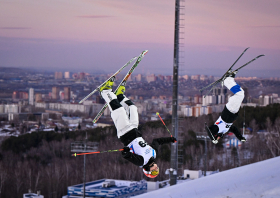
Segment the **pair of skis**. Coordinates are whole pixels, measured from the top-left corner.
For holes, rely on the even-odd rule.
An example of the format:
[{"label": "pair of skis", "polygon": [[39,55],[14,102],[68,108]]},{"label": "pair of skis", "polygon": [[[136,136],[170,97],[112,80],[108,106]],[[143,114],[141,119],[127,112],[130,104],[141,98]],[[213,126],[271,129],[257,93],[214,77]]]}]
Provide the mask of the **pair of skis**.
[{"label": "pair of skis", "polygon": [[201,92],[206,89],[210,87],[212,88],[204,95],[204,99],[208,93],[219,83],[224,81],[227,76],[232,73],[236,73],[242,68],[246,66],[257,59],[265,55],[263,55],[263,54],[256,57],[250,61],[233,71],[231,70],[232,68],[243,55],[249,48],[250,47],[246,48],[233,64],[225,73],[220,79],[199,90]]},{"label": "pair of skis", "polygon": [[[146,54],[148,51],[149,50],[144,50],[138,57],[136,61],[131,68],[127,73],[123,79],[114,92],[115,93],[116,93],[118,89],[121,85],[125,85],[128,79],[131,75],[134,70],[138,65],[142,59]],[[100,117],[101,117],[105,110],[108,106],[107,102],[96,116],[93,121],[93,123],[96,123]]]},{"label": "pair of skis", "polygon": [[[104,82],[99,86],[83,99],[78,103],[80,103],[84,102],[87,99],[97,91],[104,85],[113,77],[114,77],[119,73],[127,66],[137,58],[137,59],[131,68],[127,73],[117,88],[114,93],[116,93],[118,89],[122,84],[126,84],[126,83],[128,79],[131,75],[134,70],[138,65],[142,59],[146,54],[148,51],[149,50],[145,50],[137,57],[135,57],[133,58],[122,67],[115,73],[111,76]],[[98,114],[96,116],[93,121],[93,123],[96,123],[101,116],[107,107],[108,105],[109,104],[105,104]]]},{"label": "pair of skis", "polygon": [[127,66],[137,58],[138,57],[133,57],[132,59],[123,66],[115,73],[111,76],[104,82],[89,94],[83,99],[78,103],[80,104],[82,103],[86,100],[97,91],[99,90],[99,88],[106,84],[108,81],[109,80],[113,77],[114,77],[119,73]]}]

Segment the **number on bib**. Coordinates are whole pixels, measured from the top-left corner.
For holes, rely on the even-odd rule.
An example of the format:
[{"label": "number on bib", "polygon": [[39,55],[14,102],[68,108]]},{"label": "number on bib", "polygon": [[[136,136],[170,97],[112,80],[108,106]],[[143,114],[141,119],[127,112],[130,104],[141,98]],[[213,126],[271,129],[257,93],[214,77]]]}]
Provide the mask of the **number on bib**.
[{"label": "number on bib", "polygon": [[140,141],[139,140],[139,144],[141,147],[145,147],[147,144],[146,142]]}]

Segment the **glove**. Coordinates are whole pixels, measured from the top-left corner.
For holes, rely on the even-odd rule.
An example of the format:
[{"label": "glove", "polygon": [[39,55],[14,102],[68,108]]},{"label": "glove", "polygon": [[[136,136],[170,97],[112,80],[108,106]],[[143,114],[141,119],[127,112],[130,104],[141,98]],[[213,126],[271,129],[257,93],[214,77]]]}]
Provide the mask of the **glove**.
[{"label": "glove", "polygon": [[246,138],[244,137],[242,137],[241,140],[241,142],[246,142]]},{"label": "glove", "polygon": [[130,152],[130,148],[128,147],[124,147],[122,152],[125,153]]},{"label": "glove", "polygon": [[171,141],[174,143],[178,141],[177,140],[175,137],[171,137]]},{"label": "glove", "polygon": [[212,140],[213,143],[216,144],[218,143],[218,140]]}]

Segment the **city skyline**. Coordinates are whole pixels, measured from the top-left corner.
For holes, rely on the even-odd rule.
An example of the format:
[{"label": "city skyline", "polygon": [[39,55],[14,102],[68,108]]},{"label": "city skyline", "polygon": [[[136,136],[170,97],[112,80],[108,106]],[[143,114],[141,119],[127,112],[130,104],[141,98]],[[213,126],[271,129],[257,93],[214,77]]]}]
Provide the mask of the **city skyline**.
[{"label": "city skyline", "polygon": [[[126,63],[131,57],[139,55],[143,50],[148,49],[148,53],[139,66],[136,73],[161,73],[165,75],[172,75],[173,65],[173,54],[175,1],[152,1],[132,2],[123,0],[119,1],[108,0],[105,2],[100,0],[92,1],[84,0],[71,2],[64,0],[60,1],[40,2],[33,0],[28,1],[12,0],[1,0],[0,39],[0,50],[1,66],[35,68],[46,70],[53,70],[57,69],[75,71],[82,70],[91,74],[95,71],[109,73],[113,72]],[[251,47],[235,66],[240,66],[260,54],[266,55],[242,70],[240,76],[277,77],[280,71],[279,62],[280,42],[279,38],[280,32],[279,14],[278,10],[280,3],[275,0],[263,1],[248,0],[244,1],[212,1],[200,0],[195,2],[185,1],[185,66],[178,69],[180,75],[189,74],[187,75],[201,74],[218,76],[223,74],[246,47]]]}]

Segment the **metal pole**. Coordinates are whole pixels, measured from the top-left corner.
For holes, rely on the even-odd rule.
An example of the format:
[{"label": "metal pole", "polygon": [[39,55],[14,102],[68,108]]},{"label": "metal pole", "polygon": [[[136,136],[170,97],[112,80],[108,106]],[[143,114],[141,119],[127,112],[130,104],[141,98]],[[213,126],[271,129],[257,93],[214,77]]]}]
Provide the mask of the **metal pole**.
[{"label": "metal pole", "polygon": [[[85,187],[86,173],[86,155],[84,155],[84,171],[83,186],[83,198],[85,198]],[[85,151],[88,149],[86,148],[87,146],[87,131],[86,131],[85,146]]]},{"label": "metal pole", "polygon": [[[175,26],[174,43],[174,47],[173,76],[173,92],[172,113],[172,129],[173,137],[178,138],[178,118],[177,114],[178,108],[178,77],[179,57],[179,22],[180,4],[180,0],[176,0],[175,5]],[[172,169],[177,171],[178,167],[178,144],[171,144],[171,167]],[[171,173],[170,181],[170,185],[175,185],[177,182],[177,175],[174,175],[172,170]]]},{"label": "metal pole", "polygon": [[204,156],[205,154],[204,165],[204,176],[206,176],[207,166],[207,136],[205,136],[205,152]]},{"label": "metal pole", "polygon": [[243,128],[243,135],[244,137],[245,127],[245,106],[243,106],[244,110],[243,108],[244,113],[244,117]]}]

